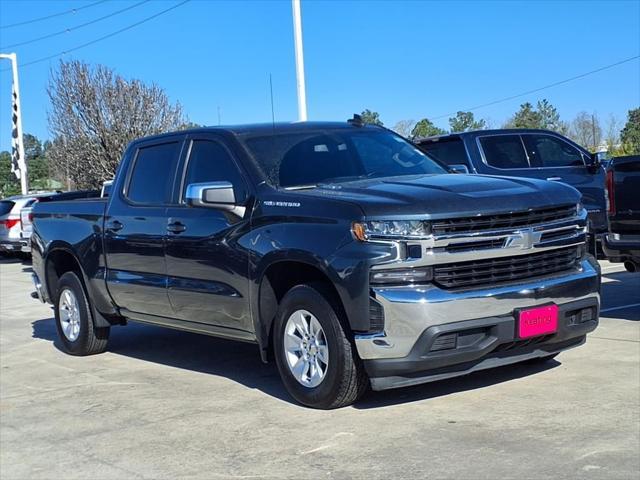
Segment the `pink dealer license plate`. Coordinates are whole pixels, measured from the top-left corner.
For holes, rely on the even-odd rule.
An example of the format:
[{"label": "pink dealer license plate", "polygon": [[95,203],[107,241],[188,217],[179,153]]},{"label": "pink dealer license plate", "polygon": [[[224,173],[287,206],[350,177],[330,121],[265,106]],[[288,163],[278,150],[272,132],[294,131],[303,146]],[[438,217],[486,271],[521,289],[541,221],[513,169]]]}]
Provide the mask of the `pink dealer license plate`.
[{"label": "pink dealer license plate", "polygon": [[518,332],[518,338],[524,339],[556,332],[558,327],[558,305],[548,305],[524,310],[520,310],[517,314]]}]

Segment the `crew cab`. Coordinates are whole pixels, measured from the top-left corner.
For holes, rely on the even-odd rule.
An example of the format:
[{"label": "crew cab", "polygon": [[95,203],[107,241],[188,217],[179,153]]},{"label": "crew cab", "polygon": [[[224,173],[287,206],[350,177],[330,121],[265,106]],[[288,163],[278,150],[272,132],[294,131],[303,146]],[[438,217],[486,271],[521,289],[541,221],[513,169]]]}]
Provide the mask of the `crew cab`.
[{"label": "crew cab", "polygon": [[196,129],[136,140],[125,151],[108,198],[43,203],[35,205],[32,241],[35,296],[53,304],[60,343],[69,354],[86,355],[105,351],[111,326],[136,321],[256,343],[263,361],[274,360],[287,391],[303,405],[326,409],[349,405],[370,387],[379,390],[428,382],[522,361],[546,361],[566,349],[581,345],[598,324],[600,274],[598,264],[585,250],[586,213],[576,190],[563,184],[532,179],[455,174],[393,132],[355,120],[350,122],[310,122]]},{"label": "crew cab", "polygon": [[591,243],[591,250],[595,253],[595,239],[599,241],[607,229],[604,168],[602,167],[599,154],[592,154],[569,139],[555,132],[536,129],[497,129],[471,131],[424,138],[415,142],[422,150],[457,171],[489,175],[501,175],[545,180],[565,183],[572,186],[581,192],[583,203],[588,212],[588,225]]},{"label": "crew cab", "polygon": [[631,272],[640,272],[640,155],[634,156],[614,157],[607,167],[607,174],[608,210],[609,230],[603,241],[603,247],[609,261],[614,262],[623,262],[626,269]]}]

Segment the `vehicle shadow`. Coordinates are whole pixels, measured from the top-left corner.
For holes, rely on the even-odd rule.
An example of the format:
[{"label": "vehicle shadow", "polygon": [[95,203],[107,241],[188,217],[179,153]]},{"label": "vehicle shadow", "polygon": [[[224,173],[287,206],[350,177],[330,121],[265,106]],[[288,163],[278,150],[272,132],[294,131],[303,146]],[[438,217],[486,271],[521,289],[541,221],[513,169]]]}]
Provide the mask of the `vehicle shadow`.
[{"label": "vehicle shadow", "polygon": [[[248,387],[256,389],[281,400],[294,403],[282,386],[275,363],[265,364],[261,361],[257,346],[253,344],[239,342],[149,325],[130,322],[126,327],[112,327],[110,336],[108,349],[110,353],[167,366],[228,378]],[[32,337],[51,341],[57,349],[63,351],[58,338],[54,318],[49,318],[32,322]]]},{"label": "vehicle shadow", "polygon": [[[227,378],[253,389],[257,389],[273,397],[289,403],[296,404],[283,387],[274,362],[267,364],[262,363],[256,345],[131,322],[125,327],[112,327],[108,350],[112,353],[159,364]],[[477,389],[538,373],[560,365],[556,360],[540,365],[528,365],[508,366],[484,372],[479,372],[459,378],[395,390],[380,392],[370,392],[352,408],[369,409],[426,400],[464,391]],[[33,337],[50,341],[61,351],[54,320],[50,318],[32,322]]]},{"label": "vehicle shadow", "polygon": [[379,408],[427,400],[467,391],[479,389],[529,376],[561,366],[561,362],[554,359],[544,363],[530,364],[525,363],[505,366],[478,372],[456,378],[397,389],[378,392],[371,392],[353,407],[357,409],[366,409]]}]

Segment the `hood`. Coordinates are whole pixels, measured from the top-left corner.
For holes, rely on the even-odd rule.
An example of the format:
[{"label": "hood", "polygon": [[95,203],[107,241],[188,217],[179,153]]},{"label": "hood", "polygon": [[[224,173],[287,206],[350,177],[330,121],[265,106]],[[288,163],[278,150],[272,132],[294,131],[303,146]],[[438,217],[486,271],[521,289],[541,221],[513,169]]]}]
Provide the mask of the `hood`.
[{"label": "hood", "polygon": [[395,177],[361,180],[356,181],[322,185],[310,190],[295,192],[300,194],[346,201],[359,205],[367,217],[389,217],[414,215],[423,218],[443,218],[514,212],[577,203],[580,199],[580,193],[570,186],[559,183],[515,177],[501,177],[478,175],[448,174]]}]

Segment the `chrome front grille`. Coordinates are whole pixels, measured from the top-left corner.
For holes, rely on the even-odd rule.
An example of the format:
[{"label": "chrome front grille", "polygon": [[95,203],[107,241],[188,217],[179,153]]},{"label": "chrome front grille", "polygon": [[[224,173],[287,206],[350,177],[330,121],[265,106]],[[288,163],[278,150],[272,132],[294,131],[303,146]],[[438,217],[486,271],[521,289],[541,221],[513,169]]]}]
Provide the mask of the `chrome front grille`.
[{"label": "chrome front grille", "polygon": [[501,214],[472,217],[468,217],[434,221],[432,225],[432,231],[434,235],[440,235],[463,232],[468,233],[523,227],[529,227],[570,219],[576,216],[576,205],[565,205],[565,206]]},{"label": "chrome front grille", "polygon": [[483,259],[474,261],[438,265],[434,267],[433,276],[434,283],[443,288],[450,289],[492,286],[537,278],[574,270],[578,265],[583,253],[583,247],[579,246],[557,249],[509,257]]},{"label": "chrome front grille", "polygon": [[385,242],[397,247],[394,256],[373,266],[373,270],[399,269],[433,267],[433,283],[443,289],[462,289],[503,284],[556,274],[575,269],[584,255],[586,238],[587,213],[585,209],[577,211],[575,205],[504,214],[479,216],[472,219],[466,217],[458,219],[432,220],[433,232],[428,237],[394,242]]}]

